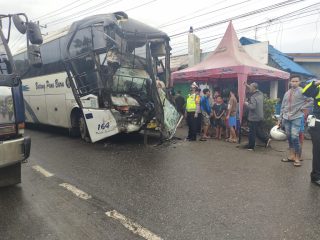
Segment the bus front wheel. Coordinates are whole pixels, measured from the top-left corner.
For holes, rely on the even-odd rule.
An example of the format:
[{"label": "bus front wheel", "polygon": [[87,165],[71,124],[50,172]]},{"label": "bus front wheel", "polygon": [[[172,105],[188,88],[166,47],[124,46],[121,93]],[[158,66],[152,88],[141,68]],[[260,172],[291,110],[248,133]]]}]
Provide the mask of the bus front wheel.
[{"label": "bus front wheel", "polygon": [[80,134],[82,139],[87,142],[91,142],[90,139],[87,126],[85,120],[83,116],[81,116],[79,120],[79,126]]},{"label": "bus front wheel", "polygon": [[69,135],[72,137],[79,137],[80,135],[80,115],[79,113],[75,111],[76,112],[72,112],[71,117],[71,127],[69,129]]}]

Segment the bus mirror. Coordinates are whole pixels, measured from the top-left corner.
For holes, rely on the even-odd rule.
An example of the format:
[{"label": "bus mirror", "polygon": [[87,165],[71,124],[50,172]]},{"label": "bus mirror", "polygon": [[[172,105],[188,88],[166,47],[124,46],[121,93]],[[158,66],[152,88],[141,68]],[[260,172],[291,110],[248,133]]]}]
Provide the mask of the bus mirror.
[{"label": "bus mirror", "polygon": [[151,55],[154,57],[165,56],[166,54],[165,44],[163,43],[151,43],[150,50],[151,48]]},{"label": "bus mirror", "polygon": [[27,29],[26,23],[21,19],[19,15],[13,15],[12,18],[14,24],[17,29],[21,34],[25,34]]},{"label": "bus mirror", "polygon": [[40,28],[36,23],[32,22],[28,22],[27,30],[28,38],[32,44],[36,44],[38,45],[42,44],[43,40],[41,33]]},{"label": "bus mirror", "polygon": [[29,64],[33,66],[34,67],[41,67],[42,65],[42,60],[40,51],[40,47],[36,45],[29,45],[28,50],[28,56]]}]

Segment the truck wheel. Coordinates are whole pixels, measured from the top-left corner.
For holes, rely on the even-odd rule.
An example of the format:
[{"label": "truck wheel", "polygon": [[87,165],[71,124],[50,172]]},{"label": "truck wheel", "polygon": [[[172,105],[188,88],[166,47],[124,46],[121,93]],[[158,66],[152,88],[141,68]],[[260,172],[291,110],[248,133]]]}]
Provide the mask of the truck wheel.
[{"label": "truck wheel", "polygon": [[87,142],[91,142],[88,131],[87,126],[85,120],[83,116],[80,116],[79,122],[79,126],[80,134],[82,139]]},{"label": "truck wheel", "polygon": [[21,164],[19,161],[18,163],[2,168],[0,168],[0,187],[9,186],[21,183]]}]

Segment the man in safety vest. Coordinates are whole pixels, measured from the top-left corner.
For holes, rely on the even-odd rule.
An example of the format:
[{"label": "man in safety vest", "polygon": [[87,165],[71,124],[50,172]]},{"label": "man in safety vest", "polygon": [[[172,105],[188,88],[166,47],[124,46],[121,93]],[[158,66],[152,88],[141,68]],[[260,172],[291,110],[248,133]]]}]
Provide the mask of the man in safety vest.
[{"label": "man in safety vest", "polygon": [[303,94],[308,97],[312,97],[314,100],[314,107],[313,112],[314,116],[309,116],[308,119],[308,124],[310,128],[310,132],[312,140],[313,148],[313,160],[312,164],[311,181],[312,182],[319,186],[320,186],[320,80],[315,80],[317,81],[313,81],[307,85],[305,87],[303,90]]},{"label": "man in safety vest", "polygon": [[200,96],[195,93],[198,88],[197,84],[194,81],[191,86],[190,93],[187,98],[186,109],[186,115],[187,123],[189,128],[187,140],[192,141],[196,141],[197,129],[197,120],[200,109]]}]

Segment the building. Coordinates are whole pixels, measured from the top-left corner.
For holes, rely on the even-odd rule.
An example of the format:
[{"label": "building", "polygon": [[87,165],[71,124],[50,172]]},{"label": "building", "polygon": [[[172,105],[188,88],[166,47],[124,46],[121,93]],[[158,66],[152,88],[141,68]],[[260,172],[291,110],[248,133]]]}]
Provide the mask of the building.
[{"label": "building", "polygon": [[294,62],[298,63],[298,64],[306,69],[311,72],[315,74],[317,78],[320,78],[320,53],[287,53],[288,56],[292,58]]}]

